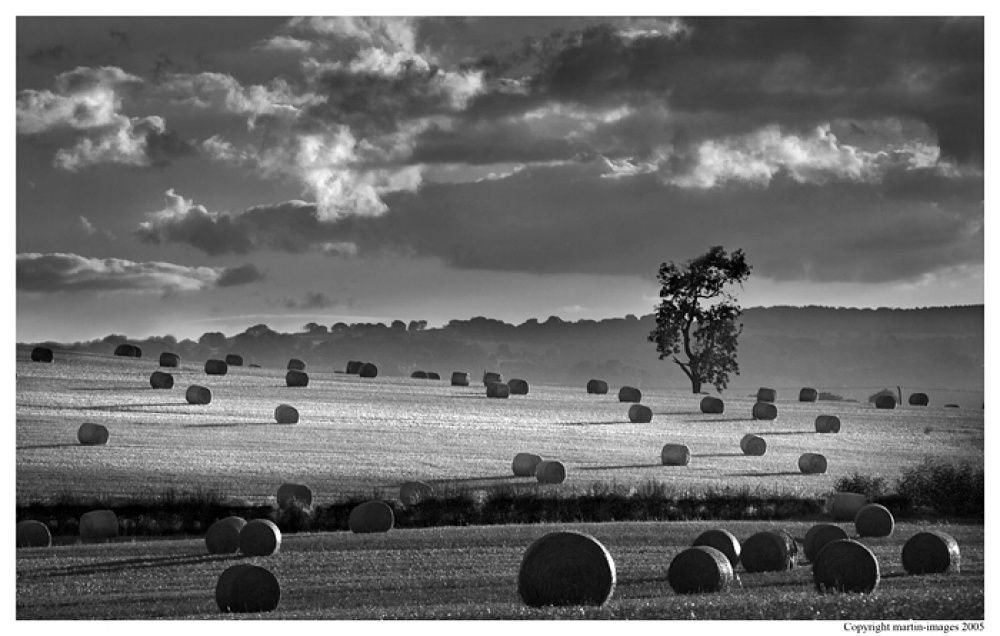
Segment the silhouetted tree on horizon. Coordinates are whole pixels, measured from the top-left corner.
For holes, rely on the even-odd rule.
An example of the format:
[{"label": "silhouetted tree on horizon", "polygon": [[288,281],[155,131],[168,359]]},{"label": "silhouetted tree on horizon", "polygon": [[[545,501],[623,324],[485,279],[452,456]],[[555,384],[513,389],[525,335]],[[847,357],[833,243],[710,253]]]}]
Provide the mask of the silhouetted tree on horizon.
[{"label": "silhouetted tree on horizon", "polygon": [[[751,267],[747,264],[742,250],[736,250],[729,256],[721,246],[714,246],[705,254],[681,265],[670,262],[662,263],[658,273],[661,301],[655,312],[656,326],[647,339],[656,344],[660,359],[671,358],[691,381],[693,393],[700,393],[702,384],[706,382],[714,385],[719,392],[727,386],[730,372],[740,374],[736,356],[737,340],[744,326],[736,322],[742,312],[733,295],[723,289],[727,285],[736,283],[741,284],[749,278]],[[678,357],[682,352],[688,360],[684,361]]]}]

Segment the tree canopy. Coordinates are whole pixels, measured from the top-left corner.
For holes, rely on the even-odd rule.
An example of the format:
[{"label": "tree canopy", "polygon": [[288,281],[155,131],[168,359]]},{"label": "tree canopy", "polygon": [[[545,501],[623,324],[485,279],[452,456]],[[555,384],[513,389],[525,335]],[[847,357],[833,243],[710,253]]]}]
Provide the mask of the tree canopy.
[{"label": "tree canopy", "polygon": [[[741,249],[729,254],[720,246],[714,246],[705,254],[680,265],[673,262],[665,262],[659,267],[658,278],[661,285],[660,295],[661,301],[655,312],[656,327],[648,339],[656,344],[660,359],[671,358],[681,369],[691,382],[694,393],[699,393],[704,382],[710,383],[720,391],[727,386],[730,373],[740,374],[736,356],[737,340],[743,328],[737,321],[742,312],[733,295],[725,289],[729,284],[741,284],[749,278],[751,269]],[[682,353],[686,360],[679,358]]]}]

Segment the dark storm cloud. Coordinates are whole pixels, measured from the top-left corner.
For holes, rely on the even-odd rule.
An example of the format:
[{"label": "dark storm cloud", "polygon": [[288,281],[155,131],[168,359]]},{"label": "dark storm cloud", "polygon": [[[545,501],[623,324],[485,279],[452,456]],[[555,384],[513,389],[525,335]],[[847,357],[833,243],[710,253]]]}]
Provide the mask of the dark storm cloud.
[{"label": "dark storm cloud", "polygon": [[[774,123],[796,130],[807,130],[830,119],[915,118],[928,123],[937,134],[943,156],[981,166],[983,153],[984,25],[982,18],[951,19],[915,18],[782,18],[684,19],[689,31],[669,36],[629,38],[614,26],[604,25],[566,36],[541,57],[538,70],[524,84],[525,92],[493,90],[475,97],[466,112],[468,119],[479,120],[514,116],[548,103],[576,104],[591,107],[662,103],[677,113],[687,113],[682,127],[691,144],[712,136],[744,132]],[[497,63],[482,65],[488,70]]]},{"label": "dark storm cloud", "polygon": [[145,142],[145,153],[148,158],[149,165],[160,168],[168,166],[175,159],[193,156],[198,153],[197,147],[190,142],[181,138],[179,134],[173,131],[163,131],[150,127],[143,131]]},{"label": "dark storm cloud", "polygon": [[219,287],[227,287],[245,285],[265,279],[265,274],[250,262],[243,265],[224,269],[215,284]]},{"label": "dark storm cloud", "polygon": [[160,292],[196,291],[210,287],[220,278],[220,270],[208,267],[192,267],[162,262],[137,262],[115,258],[92,258],[70,253],[22,253],[17,255],[16,276],[17,290],[27,292],[99,292],[103,291]]},{"label": "dark storm cloud", "polygon": [[282,204],[253,207],[240,214],[211,213],[200,206],[154,215],[153,219],[140,225],[134,235],[142,242],[152,244],[176,243],[189,245],[212,256],[227,254],[245,254],[253,250],[270,249],[293,253],[305,252],[337,237],[341,232],[338,226],[320,221],[316,205],[291,200]]},{"label": "dark storm cloud", "polygon": [[[341,243],[353,246],[359,256],[387,253],[438,258],[455,268],[494,271],[642,275],[654,272],[661,261],[689,259],[713,245],[745,249],[760,276],[772,279],[878,283],[910,280],[950,267],[974,266],[983,262],[983,178],[946,176],[934,169],[893,168],[881,184],[851,181],[820,185],[800,182],[780,172],[766,189],[737,183],[706,190],[665,186],[654,174],[616,180],[605,162],[595,161],[589,164],[527,169],[506,178],[459,184],[428,184],[415,193],[397,193],[386,197],[391,211],[380,217],[320,220],[314,205],[297,202],[251,208],[240,215],[218,215],[197,211],[160,219],[142,231],[166,241],[185,243],[212,254],[235,252],[234,246],[299,253]],[[219,237],[214,243],[205,243],[205,236]],[[198,225],[199,231],[181,230]]]},{"label": "dark storm cloud", "polygon": [[[930,170],[899,172],[897,185],[887,193],[873,183],[845,182],[816,187],[779,175],[768,189],[733,184],[707,191],[662,186],[653,176],[625,179],[585,178],[578,167],[527,170],[500,181],[427,187],[416,195],[400,195],[390,198],[391,213],[371,224],[381,224],[381,231],[354,238],[363,253],[376,245],[372,238],[403,237],[408,252],[439,257],[458,268],[546,273],[575,272],[613,274],[650,274],[663,260],[684,260],[715,244],[745,249],[761,276],[781,280],[850,281],[881,282],[906,280],[947,267],[982,263],[983,250],[982,178],[970,178],[959,184]],[[934,198],[920,199],[909,186],[922,183],[926,191],[937,185]]]}]

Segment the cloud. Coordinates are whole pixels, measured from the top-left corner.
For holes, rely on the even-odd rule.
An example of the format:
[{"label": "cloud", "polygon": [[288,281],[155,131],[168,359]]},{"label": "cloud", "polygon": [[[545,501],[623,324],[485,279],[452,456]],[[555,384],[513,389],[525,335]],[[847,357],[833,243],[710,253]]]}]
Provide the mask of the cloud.
[{"label": "cloud", "polygon": [[118,113],[122,105],[121,92],[142,83],[142,79],[114,67],[89,68],[79,67],[73,71],[65,72],[55,77],[56,91],[42,90],[23,90],[17,94],[16,117],[18,134],[40,134],[55,129],[86,130],[119,126],[123,116]]},{"label": "cloud", "polygon": [[98,228],[86,217],[81,215],[78,222],[77,226],[82,233],[87,236],[95,236],[100,234],[109,239],[114,239],[115,235],[111,232],[107,230],[102,230]]},{"label": "cloud", "polygon": [[294,117],[300,113],[302,107],[321,102],[325,99],[310,92],[299,93],[296,88],[285,79],[280,77],[272,80],[269,86],[257,85],[244,86],[232,76],[224,73],[203,72],[196,74],[173,73],[167,76],[157,85],[157,90],[174,104],[202,110],[248,116],[248,124],[253,127],[258,117],[265,115],[280,117]]},{"label": "cloud", "polygon": [[86,292],[117,291],[139,292],[194,291],[202,290],[213,286],[223,273],[218,268],[185,266],[162,262],[137,262],[115,258],[91,258],[69,253],[18,253],[16,271],[17,290],[27,292]]},{"label": "cloud", "polygon": [[165,121],[160,116],[130,117],[122,114],[123,104],[122,95],[136,90],[144,81],[116,67],[79,68],[59,75],[55,78],[56,91],[23,90],[18,94],[16,110],[17,132],[22,135],[73,134],[76,140],[72,146],[58,149],[52,165],[72,172],[97,164],[112,163],[143,167],[163,167],[174,159],[195,153],[194,148],[175,134],[167,131]]},{"label": "cloud", "polygon": [[223,287],[238,286],[248,284],[265,279],[265,274],[254,265],[250,263],[240,266],[227,268],[222,271],[216,283],[217,287]]},{"label": "cloud", "polygon": [[414,52],[416,45],[416,19],[407,17],[365,17],[335,16],[333,17],[313,17],[293,18],[286,27],[289,33],[326,40],[331,40],[341,44],[348,44],[358,47],[374,47],[391,51]]},{"label": "cloud", "polygon": [[186,200],[171,189],[165,193],[166,205],[165,209],[146,215],[151,219],[141,223],[135,232],[136,239],[149,244],[176,243],[187,244],[212,256],[229,253],[246,254],[254,244],[245,229],[237,226],[232,217],[224,214],[208,212],[203,206],[194,205],[192,200]]},{"label": "cloud", "polygon": [[[680,37],[623,38],[612,26],[599,26],[566,38],[530,81],[534,99],[589,104],[619,103],[638,104],[663,99],[675,114],[685,114],[698,144],[703,135],[738,134],[775,123],[807,130],[834,118],[908,117],[926,122],[936,134],[944,157],[981,166],[983,142],[983,19],[916,18],[876,19],[758,18],[720,19],[684,19],[687,28]],[[700,127],[698,119],[707,116],[713,127]]]},{"label": "cloud", "polygon": [[157,116],[141,118],[124,118],[119,121],[119,126],[110,128],[93,137],[82,137],[74,147],[59,149],[52,164],[67,171],[75,171],[95,165],[109,163],[122,164],[140,167],[160,167],[168,165],[176,158],[193,154],[195,149],[172,132],[167,132],[163,119]]},{"label": "cloud", "polygon": [[319,292],[306,292],[305,297],[301,300],[290,298],[284,301],[285,307],[291,309],[323,309],[331,307],[338,303],[331,299],[325,293]]}]

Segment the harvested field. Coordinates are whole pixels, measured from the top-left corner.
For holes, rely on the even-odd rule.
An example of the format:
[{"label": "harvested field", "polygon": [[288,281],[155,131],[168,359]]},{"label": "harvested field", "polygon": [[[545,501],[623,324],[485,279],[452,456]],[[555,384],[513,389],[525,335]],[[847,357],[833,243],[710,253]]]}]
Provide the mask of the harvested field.
[{"label": "harvested field", "polygon": [[[532,525],[394,530],[389,533],[360,535],[344,532],[284,536],[280,553],[262,559],[208,554],[202,539],[126,542],[17,550],[16,619],[222,619],[213,596],[219,574],[237,562],[266,566],[281,584],[281,600],[275,612],[247,617],[273,619],[480,619],[547,618],[801,620],[919,620],[942,619],[984,620],[984,526],[945,524],[934,527],[955,537],[962,547],[961,574],[906,576],[900,557],[905,540],[927,526],[903,523],[894,537],[861,540],[879,560],[882,578],[876,595],[817,594],[810,565],[798,565],[792,571],[752,574],[736,566],[740,582],[721,594],[679,595],[670,590],[666,566],[702,532],[719,524],[709,522],[627,523]],[[531,542],[554,530],[574,530],[590,534],[604,545],[615,562],[617,583],[612,597],[603,608],[528,608],[517,594],[517,575],[522,556]],[[742,540],[774,524],[734,522],[723,525]],[[811,522],[794,522],[779,525],[801,541]]]},{"label": "harvested field", "polygon": [[[683,391],[644,389],[643,400],[655,413],[652,424],[631,424],[616,395],[587,395],[583,387],[548,386],[533,380],[531,393],[516,400],[487,400],[481,387],[450,386],[402,377],[364,379],[323,369],[310,370],[310,386],[294,395],[302,420],[294,427],[273,426],[274,405],[289,399],[283,369],[231,368],[227,376],[206,376],[201,361],[182,362],[172,373],[180,387],[196,383],[212,388],[211,404],[189,405],[181,393],[152,390],[147,379],[159,364],[153,359],[63,353],[54,364],[31,363],[29,347],[17,348],[17,503],[48,500],[61,494],[127,497],[174,490],[214,489],[226,496],[267,503],[283,481],[310,483],[317,504],[350,494],[396,499],[401,482],[417,480],[436,486],[488,488],[504,484],[532,484],[535,479],[511,475],[510,459],[526,448],[544,457],[558,457],[570,475],[562,485],[534,485],[538,489],[583,490],[596,482],[639,483],[663,480],[682,488],[737,486],[763,487],[805,495],[830,493],[837,478],[856,472],[894,479],[902,469],[919,463],[928,455],[944,461],[983,463],[983,410],[900,406],[890,411],[859,403],[803,403],[794,398],[778,402],[782,416],[774,422],[751,419],[752,397],[726,396],[726,414],[701,414],[699,396]],[[106,447],[79,447],[75,432],[84,420],[107,425],[112,440]],[[692,451],[690,466],[662,466],[659,452],[667,442],[685,443]],[[799,473],[797,460],[804,451],[823,454],[829,462],[826,474],[807,475]],[[739,440],[749,432],[768,439],[767,455],[749,458],[739,453]],[[814,419],[821,413],[836,414],[845,425],[837,436],[815,433]],[[928,443],[927,427],[933,428],[933,444]]]}]

